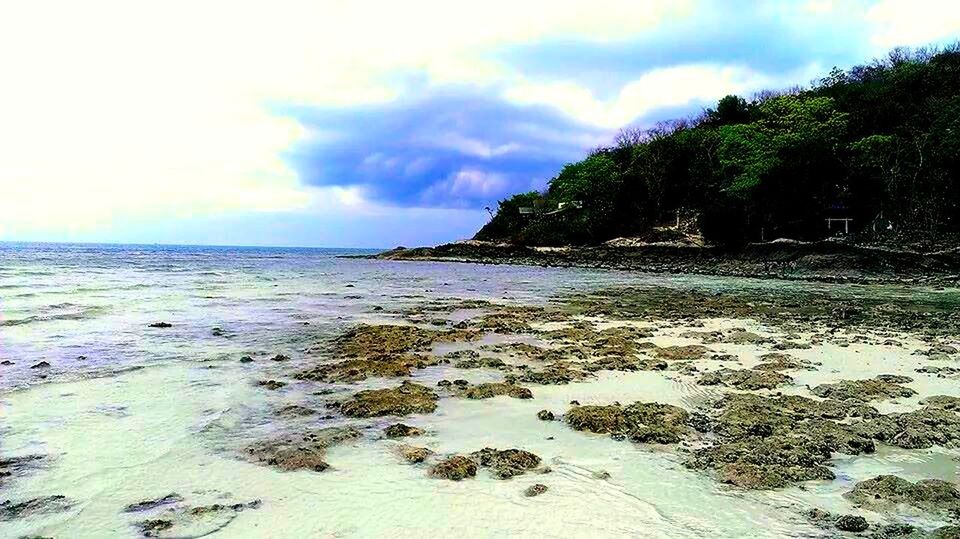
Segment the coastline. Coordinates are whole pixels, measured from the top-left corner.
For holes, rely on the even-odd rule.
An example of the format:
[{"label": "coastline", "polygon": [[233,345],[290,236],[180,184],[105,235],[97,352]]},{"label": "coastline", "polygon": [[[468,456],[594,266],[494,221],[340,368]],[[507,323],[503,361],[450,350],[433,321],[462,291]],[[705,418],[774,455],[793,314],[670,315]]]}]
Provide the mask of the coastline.
[{"label": "coastline", "polygon": [[960,281],[960,248],[928,253],[853,245],[832,241],[811,242],[783,241],[750,244],[740,249],[657,243],[628,247],[603,245],[599,246],[543,248],[469,240],[430,247],[405,248],[399,247],[374,255],[348,256],[354,258],[408,261],[431,261],[559,267],[581,267],[653,273],[704,275],[846,283],[883,284],[888,283],[954,285]]}]

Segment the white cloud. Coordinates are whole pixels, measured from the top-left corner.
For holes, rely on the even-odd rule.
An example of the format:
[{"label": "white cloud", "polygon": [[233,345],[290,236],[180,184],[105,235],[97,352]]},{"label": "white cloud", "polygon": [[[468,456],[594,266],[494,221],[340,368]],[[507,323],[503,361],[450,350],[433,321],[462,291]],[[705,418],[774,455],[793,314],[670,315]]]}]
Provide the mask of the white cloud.
[{"label": "white cloud", "polygon": [[866,20],[873,25],[873,43],[883,50],[898,46],[920,46],[944,39],[960,39],[960,2],[953,0],[881,0],[867,10]]},{"label": "white cloud", "polygon": [[662,108],[683,106],[706,101],[712,101],[729,94],[748,94],[764,88],[775,88],[803,78],[798,78],[814,71],[813,66],[806,67],[803,74],[793,73],[786,77],[774,78],[744,66],[729,66],[709,64],[690,64],[652,70],[625,85],[617,95],[607,100],[597,99],[590,90],[573,82],[539,83],[533,82],[521,83],[507,89],[504,94],[506,98],[517,103],[550,105],[587,123],[611,129],[623,126],[645,114]]}]

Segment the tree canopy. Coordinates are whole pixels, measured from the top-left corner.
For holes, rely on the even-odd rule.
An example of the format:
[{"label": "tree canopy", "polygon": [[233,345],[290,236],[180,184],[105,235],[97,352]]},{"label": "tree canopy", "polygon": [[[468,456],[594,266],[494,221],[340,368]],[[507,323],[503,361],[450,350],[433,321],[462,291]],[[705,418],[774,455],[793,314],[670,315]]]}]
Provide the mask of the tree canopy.
[{"label": "tree canopy", "polygon": [[[829,234],[824,219],[833,216],[851,217],[854,232],[867,239],[893,234],[903,237],[932,239],[960,232],[960,45],[940,50],[894,50],[884,59],[844,71],[836,68],[811,87],[783,92],[764,92],[748,100],[739,96],[727,96],[695,118],[657,126],[649,131],[623,131],[612,146],[598,149],[579,162],[566,164],[544,192],[524,193],[502,201],[494,218],[476,234],[476,239],[503,240],[534,245],[590,244],[625,235],[640,235],[674,218],[678,211],[695,214],[704,237],[715,243],[731,244],[781,237],[816,240]],[[582,208],[553,211],[571,201],[582,201]],[[532,215],[519,215],[518,206],[538,208]]]}]

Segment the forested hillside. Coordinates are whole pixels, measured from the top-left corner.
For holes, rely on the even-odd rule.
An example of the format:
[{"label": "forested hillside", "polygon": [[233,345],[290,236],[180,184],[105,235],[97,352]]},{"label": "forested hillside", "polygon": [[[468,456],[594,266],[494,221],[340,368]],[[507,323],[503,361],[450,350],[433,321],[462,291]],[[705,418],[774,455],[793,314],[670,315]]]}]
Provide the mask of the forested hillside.
[{"label": "forested hillside", "polygon": [[[505,241],[531,245],[593,244],[623,236],[642,236],[683,216],[694,223],[708,243],[738,244],[784,237],[805,240],[821,239],[849,225],[851,234],[863,241],[929,243],[955,237],[960,231],[960,45],[944,49],[891,52],[887,58],[844,71],[836,69],[812,87],[782,92],[765,92],[749,99],[729,95],[696,118],[671,122],[647,131],[623,131],[612,147],[597,149],[581,161],[566,165],[543,192],[521,193],[501,202],[494,218],[478,232],[475,239]],[[828,231],[827,218],[850,220],[836,222]]]}]

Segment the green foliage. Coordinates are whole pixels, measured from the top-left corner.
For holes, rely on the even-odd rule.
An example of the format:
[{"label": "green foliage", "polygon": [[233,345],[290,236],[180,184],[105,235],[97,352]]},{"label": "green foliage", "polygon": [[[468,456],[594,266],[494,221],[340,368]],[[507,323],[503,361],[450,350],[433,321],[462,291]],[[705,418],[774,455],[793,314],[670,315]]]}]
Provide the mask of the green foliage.
[{"label": "green foliage", "polygon": [[[726,96],[694,122],[679,122],[647,132],[623,131],[612,148],[595,151],[582,161],[566,165],[543,193],[526,193],[501,202],[497,216],[476,235],[480,239],[501,239],[543,245],[598,243],[620,235],[640,235],[675,218],[677,210],[698,212],[702,232],[708,240],[729,245],[783,236],[814,240],[827,234],[823,219],[837,212],[854,219],[854,228],[872,232],[880,221],[897,232],[931,237],[960,230],[960,45],[943,50],[892,51],[887,59],[844,71],[835,68],[813,88],[782,94],[766,93],[750,102],[738,96]],[[519,216],[519,206],[538,207],[536,216]],[[556,211],[560,204],[581,201],[584,207]]]}]

